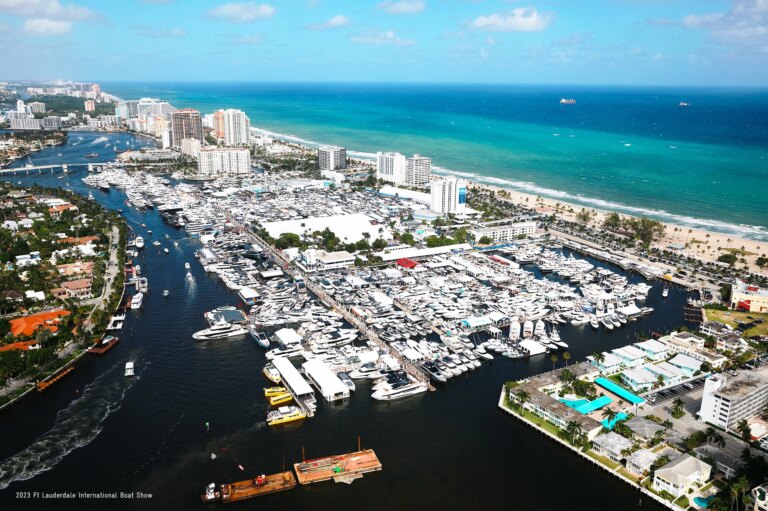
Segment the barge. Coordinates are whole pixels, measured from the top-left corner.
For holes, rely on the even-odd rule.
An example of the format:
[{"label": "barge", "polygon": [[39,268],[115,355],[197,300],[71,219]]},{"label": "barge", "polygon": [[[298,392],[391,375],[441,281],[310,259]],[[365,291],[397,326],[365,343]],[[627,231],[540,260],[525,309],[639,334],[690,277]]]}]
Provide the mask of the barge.
[{"label": "barge", "polygon": [[205,493],[201,495],[201,500],[207,503],[214,502],[231,503],[273,493],[293,489],[298,485],[294,474],[290,471],[267,475],[260,475],[253,479],[231,483],[222,484],[217,492],[214,483],[209,484]]},{"label": "barge", "polygon": [[321,482],[333,479],[336,482],[344,482],[349,483],[367,473],[382,470],[382,465],[373,450],[369,449],[346,454],[325,457],[294,464],[294,467],[299,483],[303,485]]}]

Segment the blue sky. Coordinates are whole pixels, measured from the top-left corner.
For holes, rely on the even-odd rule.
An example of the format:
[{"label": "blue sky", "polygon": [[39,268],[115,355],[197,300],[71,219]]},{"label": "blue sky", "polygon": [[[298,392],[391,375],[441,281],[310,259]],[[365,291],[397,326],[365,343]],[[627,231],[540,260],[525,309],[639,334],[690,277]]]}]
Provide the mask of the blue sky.
[{"label": "blue sky", "polygon": [[136,80],[157,81],[197,80],[280,81],[340,81],[717,85],[768,86],[768,0],[534,0],[523,2],[504,0],[302,0],[239,2],[205,0],[0,0],[0,78],[14,79]]}]

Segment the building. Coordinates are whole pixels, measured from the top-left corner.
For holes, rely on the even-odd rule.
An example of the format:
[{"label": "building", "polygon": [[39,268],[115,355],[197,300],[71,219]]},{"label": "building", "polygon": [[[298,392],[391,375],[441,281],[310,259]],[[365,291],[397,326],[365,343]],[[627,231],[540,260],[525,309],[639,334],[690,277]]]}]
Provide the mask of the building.
[{"label": "building", "polygon": [[201,144],[199,140],[192,138],[181,139],[180,149],[181,153],[194,158],[198,158],[201,147]]},{"label": "building", "polygon": [[696,457],[709,463],[714,463],[714,468],[723,474],[726,479],[731,479],[744,467],[744,462],[740,459],[730,455],[722,450],[710,445],[706,444],[692,449]]},{"label": "building", "polygon": [[636,416],[631,419],[624,422],[624,425],[630,429],[634,433],[634,437],[643,441],[648,442],[654,438],[660,432],[664,432],[665,428],[657,423],[642,417]]},{"label": "building", "polygon": [[414,156],[406,160],[406,184],[413,186],[425,186],[430,182],[431,176],[431,159],[427,157],[418,154],[414,154]]},{"label": "building", "polygon": [[536,222],[530,221],[528,222],[521,222],[502,224],[475,229],[470,230],[470,234],[476,243],[482,238],[486,236],[497,242],[509,242],[522,237],[532,236],[536,234],[536,230],[537,226]]},{"label": "building", "polygon": [[658,457],[656,453],[649,449],[641,449],[626,458],[626,467],[629,472],[639,476],[649,472],[653,464]]},{"label": "building", "polygon": [[[141,98],[136,105],[136,117],[140,119],[144,119],[148,117],[160,116],[164,117],[170,114],[176,110],[173,106],[171,106],[168,102],[153,98]],[[131,108],[130,101],[129,103],[129,109]]]},{"label": "building", "polygon": [[42,129],[47,130],[56,130],[61,129],[62,125],[61,117],[55,116],[48,116],[40,120],[40,125]]},{"label": "building", "polygon": [[713,370],[723,366],[728,360],[726,357],[704,348],[705,340],[689,332],[674,332],[666,336],[661,337],[659,341],[668,345],[671,352],[682,353],[698,361],[708,363]]},{"label": "building", "polygon": [[711,472],[711,466],[704,462],[688,454],[684,454],[656,470],[652,484],[653,488],[657,491],[665,491],[670,494],[675,498],[685,494],[690,487],[695,483],[702,484],[709,480]]},{"label": "building", "polygon": [[465,180],[458,179],[454,177],[446,177],[431,183],[431,210],[440,214],[454,214],[463,213],[466,208],[467,184]]},{"label": "building", "polygon": [[28,105],[29,108],[31,113],[43,113],[46,111],[46,107],[45,103],[41,102],[30,102]]},{"label": "building", "polygon": [[763,313],[768,312],[768,289],[762,289],[757,286],[741,281],[736,281],[732,286],[730,308],[736,310],[742,310],[750,312],[758,312]]},{"label": "building", "polygon": [[653,387],[658,381],[658,377],[644,366],[639,368],[634,368],[623,371],[620,376],[622,383],[628,386],[634,391],[645,391]]},{"label": "building", "polygon": [[734,429],[739,421],[753,417],[761,413],[768,403],[768,365],[758,369],[749,371],[745,370],[736,376],[730,376],[724,373],[710,375],[705,382],[701,406],[698,415],[700,420],[724,429]]},{"label": "building", "polygon": [[89,99],[84,101],[84,111],[87,112],[92,112],[96,110],[96,106],[94,100]]},{"label": "building", "polygon": [[19,113],[23,113],[25,114],[29,112],[27,112],[27,108],[23,100],[19,99],[16,103],[16,112]]},{"label": "building", "polygon": [[70,311],[60,309],[51,311],[39,313],[11,320],[10,321],[10,331],[15,337],[24,336],[30,336],[39,330],[46,329],[55,334],[58,330],[61,318],[70,315]]},{"label": "building", "polygon": [[318,149],[318,166],[320,171],[327,170],[346,169],[346,150],[347,149],[335,146],[323,146]]},{"label": "building", "polygon": [[92,296],[92,278],[83,278],[62,283],[62,287],[66,292],[68,298],[82,299],[91,298]]},{"label": "building", "polygon": [[171,143],[176,147],[180,147],[182,140],[186,138],[193,138],[203,142],[202,120],[199,111],[190,108],[186,108],[171,113]]},{"label": "building", "polygon": [[243,111],[232,109],[227,109],[214,112],[213,125],[215,137],[220,140],[223,140],[224,144],[231,146],[248,145],[250,140],[250,121]]},{"label": "building", "polygon": [[669,346],[654,339],[652,339],[636,343],[632,346],[644,352],[646,358],[652,361],[657,361],[666,359],[669,354]]},{"label": "building", "polygon": [[40,120],[32,118],[10,118],[10,128],[16,130],[41,130],[41,125]]},{"label": "building", "polygon": [[250,150],[246,148],[217,148],[205,147],[198,150],[198,175],[213,177],[223,175],[245,175],[250,173],[251,169],[251,159]]},{"label": "building", "polygon": [[117,104],[115,108],[115,114],[122,119],[126,120],[138,117],[138,100],[128,100]]},{"label": "building", "polygon": [[335,375],[325,363],[318,359],[314,359],[303,363],[302,366],[304,373],[312,384],[317,388],[325,399],[330,402],[349,398],[350,394],[350,388]]},{"label": "building", "polygon": [[318,271],[323,271],[351,266],[354,264],[355,256],[346,251],[327,252],[323,250],[313,249],[308,249],[302,253],[302,263],[313,270]]},{"label": "building", "polygon": [[623,453],[632,448],[632,441],[612,431],[605,434],[599,435],[592,440],[592,448],[596,453],[609,459],[614,462],[618,463],[627,456]]},{"label": "building", "polygon": [[377,157],[376,178],[397,185],[406,183],[407,164],[405,155],[395,152],[377,152]]}]

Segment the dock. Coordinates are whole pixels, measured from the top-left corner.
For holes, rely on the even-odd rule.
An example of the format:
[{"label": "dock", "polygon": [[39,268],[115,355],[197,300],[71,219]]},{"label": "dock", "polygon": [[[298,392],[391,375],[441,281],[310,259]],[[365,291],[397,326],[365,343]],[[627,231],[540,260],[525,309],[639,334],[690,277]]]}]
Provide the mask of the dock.
[{"label": "dock", "polygon": [[98,355],[102,355],[111,349],[119,342],[119,338],[114,338],[106,343],[100,342],[89,348],[88,351],[89,353]]},{"label": "dock", "polygon": [[350,483],[357,478],[361,478],[363,474],[381,470],[382,466],[374,451],[370,449],[346,454],[325,457],[294,464],[294,468],[300,484],[304,485],[327,481],[332,479],[336,482]]},{"label": "dock", "polygon": [[222,484],[220,498],[221,502],[226,503],[231,503],[273,493],[293,489],[298,485],[295,477],[291,471],[285,472],[257,477],[253,479],[232,483]]},{"label": "dock", "polygon": [[47,379],[36,383],[36,388],[38,392],[42,392],[62,378],[73,371],[74,371],[74,365],[70,365],[57,372],[52,375]]}]

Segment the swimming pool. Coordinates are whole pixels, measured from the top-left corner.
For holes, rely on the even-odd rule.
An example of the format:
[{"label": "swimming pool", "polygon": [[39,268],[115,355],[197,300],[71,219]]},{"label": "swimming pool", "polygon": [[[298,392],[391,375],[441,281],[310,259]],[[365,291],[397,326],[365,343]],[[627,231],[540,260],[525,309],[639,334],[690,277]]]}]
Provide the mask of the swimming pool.
[{"label": "swimming pool", "polygon": [[609,423],[608,419],[603,419],[601,422],[607,429],[612,430],[616,423],[627,419],[628,415],[623,412],[619,412]]},{"label": "swimming pool", "polygon": [[578,399],[574,400],[562,399],[560,401],[568,406],[585,415],[601,408],[613,402],[613,400],[606,396],[603,396],[591,401],[587,399]]},{"label": "swimming pool", "polygon": [[580,406],[585,405],[583,404],[589,403],[589,400],[585,399],[570,400],[566,399],[560,399],[560,403],[561,402],[574,409],[576,409]]},{"label": "swimming pool", "polygon": [[714,497],[714,495],[711,495],[705,498],[697,497],[696,496],[693,500],[695,504],[703,508],[707,508]]}]

